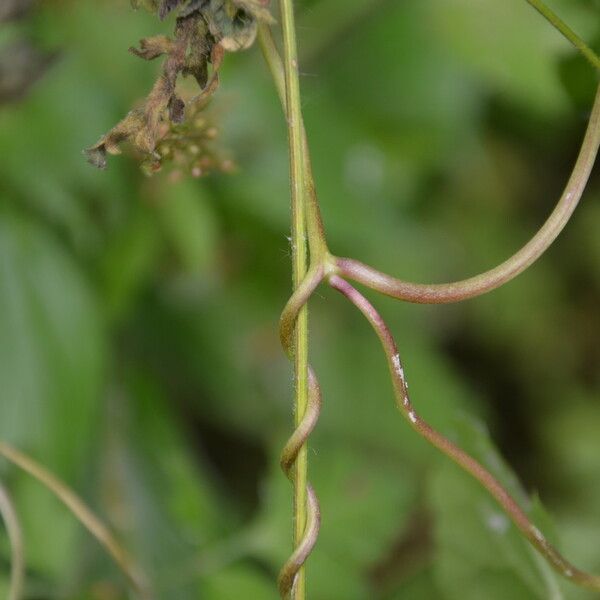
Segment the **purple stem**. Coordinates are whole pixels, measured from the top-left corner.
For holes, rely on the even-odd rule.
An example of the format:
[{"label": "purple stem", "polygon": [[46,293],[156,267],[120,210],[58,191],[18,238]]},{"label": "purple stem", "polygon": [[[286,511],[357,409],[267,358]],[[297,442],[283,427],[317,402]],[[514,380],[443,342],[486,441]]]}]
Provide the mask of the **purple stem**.
[{"label": "purple stem", "polygon": [[538,528],[531,522],[526,514],[496,478],[476,460],[433,428],[418,415],[411,402],[403,367],[394,338],[382,318],[370,302],[350,284],[339,276],[334,275],[329,278],[330,285],[351,301],[367,319],[378,336],[386,355],[392,379],[397,406],[412,428],[430,443],[441,451],[477,480],[497,501],[522,533],[558,573],[579,585],[600,592],[600,577],[581,571],[566,560],[547,540]]}]

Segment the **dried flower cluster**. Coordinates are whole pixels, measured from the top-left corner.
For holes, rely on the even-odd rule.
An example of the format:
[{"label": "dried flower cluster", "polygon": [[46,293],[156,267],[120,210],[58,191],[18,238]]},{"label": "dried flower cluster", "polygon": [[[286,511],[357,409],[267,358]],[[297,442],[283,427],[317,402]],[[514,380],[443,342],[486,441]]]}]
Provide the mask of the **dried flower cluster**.
[{"label": "dried flower cluster", "polygon": [[213,150],[211,142],[218,136],[218,130],[210,121],[204,113],[205,104],[196,102],[187,108],[185,121],[181,124],[166,122],[162,125],[162,129],[159,133],[160,140],[153,155],[142,163],[141,168],[147,175],[151,175],[159,171],[166,162],[171,167],[170,178],[175,181],[187,174],[197,178],[214,171],[231,172],[236,167],[231,159],[222,157],[219,152]]},{"label": "dried flower cluster", "polygon": [[[220,66],[225,53],[246,49],[255,41],[259,21],[272,21],[266,6],[269,0],[131,0],[134,7],[143,7],[163,19],[173,11],[177,14],[173,38],[162,35],[142,39],[139,48],[129,48],[135,55],[146,60],[165,57],[161,73],[142,105],[130,111],[127,116],[85,152],[89,162],[99,168],[107,168],[106,154],[119,154],[122,143],[129,142],[135,151],[142,156],[142,165],[147,174],[158,171],[167,157],[197,176],[213,168],[227,167],[229,162],[216,160],[206,144],[214,135],[214,128],[207,127],[206,120],[198,116],[218,87]],[[177,80],[180,74],[184,77],[193,76],[200,89],[200,93],[186,102],[177,90]]]}]

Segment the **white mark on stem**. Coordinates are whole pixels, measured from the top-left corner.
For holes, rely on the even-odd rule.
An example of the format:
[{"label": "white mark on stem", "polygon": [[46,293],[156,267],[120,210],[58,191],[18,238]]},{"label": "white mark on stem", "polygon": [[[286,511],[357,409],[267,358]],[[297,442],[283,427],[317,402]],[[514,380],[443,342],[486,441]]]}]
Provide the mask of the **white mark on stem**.
[{"label": "white mark on stem", "polygon": [[568,203],[573,197],[573,193],[574,192],[570,191],[565,194],[565,199]]},{"label": "white mark on stem", "polygon": [[565,569],[564,574],[565,577],[569,578],[573,577],[573,572],[570,568],[566,568],[568,569]]},{"label": "white mark on stem", "polygon": [[402,366],[399,354],[395,353],[392,357],[392,361],[395,372],[400,379],[405,389],[409,387],[408,386],[405,377],[404,370]]},{"label": "white mark on stem", "polygon": [[409,418],[414,425],[417,422],[417,418],[415,413],[414,411],[410,411],[408,414]]}]

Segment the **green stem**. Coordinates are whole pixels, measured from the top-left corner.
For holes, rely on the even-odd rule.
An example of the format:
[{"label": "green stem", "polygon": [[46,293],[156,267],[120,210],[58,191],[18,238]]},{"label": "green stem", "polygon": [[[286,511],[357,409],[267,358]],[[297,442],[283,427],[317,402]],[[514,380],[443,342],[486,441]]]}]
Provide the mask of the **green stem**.
[{"label": "green stem", "polygon": [[151,596],[145,576],[138,570],[132,559],[110,531],[75,493],[49,471],[24,454],[5,442],[0,442],[0,455],[24,471],[37,480],[55,495],[106,550],[137,592],[139,597],[145,600],[151,600]]},{"label": "green stem", "polygon": [[[300,286],[307,271],[307,249],[305,219],[305,196],[307,190],[303,157],[303,138],[297,51],[294,11],[292,0],[281,0],[280,5],[283,36],[286,110],[289,141],[292,221],[292,240],[293,282],[294,290]],[[295,382],[294,414],[296,428],[301,424],[308,406],[308,308],[304,306],[298,314],[294,339],[294,360]],[[303,538],[307,522],[307,509],[308,461],[306,444],[298,452],[294,467],[294,548],[299,549]],[[303,566],[298,572],[295,579],[292,594],[293,600],[305,600],[305,575]]]},{"label": "green stem", "polygon": [[570,42],[578,49],[594,68],[600,69],[600,59],[596,54],[562,19],[540,0],[526,0],[529,4],[543,16],[555,28]]},{"label": "green stem", "polygon": [[[306,216],[311,262],[321,262],[329,254],[313,176],[307,137],[301,114],[302,128],[302,160],[303,164],[306,198]],[[271,30],[266,24],[261,24],[258,37],[262,52],[272,77],[284,111],[287,115],[287,107],[284,64],[275,44]]]}]

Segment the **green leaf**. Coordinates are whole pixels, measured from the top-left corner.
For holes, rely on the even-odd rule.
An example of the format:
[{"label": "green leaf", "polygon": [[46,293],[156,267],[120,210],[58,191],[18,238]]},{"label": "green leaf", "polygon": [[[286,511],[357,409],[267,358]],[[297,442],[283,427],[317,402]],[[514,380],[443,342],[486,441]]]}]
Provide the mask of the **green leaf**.
[{"label": "green leaf", "polygon": [[217,226],[214,211],[210,204],[211,197],[207,192],[205,182],[197,185],[188,178],[179,183],[165,186],[164,190],[165,196],[157,207],[158,220],[170,245],[173,249],[180,263],[186,271],[197,274],[205,272],[214,264],[217,241]]},{"label": "green leaf", "polygon": [[146,206],[137,205],[132,208],[130,217],[124,225],[113,233],[102,257],[101,268],[104,298],[110,318],[117,319],[128,314],[135,305],[143,288],[153,279],[158,257],[163,247],[152,209]]},{"label": "green leaf", "polygon": [[[203,465],[192,453],[190,447],[179,429],[171,409],[150,374],[131,370],[125,374],[125,386],[116,386],[109,403],[109,425],[103,433],[102,456],[101,497],[105,499],[103,508],[111,522],[146,572],[158,597],[197,600],[198,585],[205,573],[204,562],[210,565],[213,548],[224,534],[227,513],[219,499],[215,487]],[[100,557],[100,549],[96,547],[95,554]]]},{"label": "green leaf", "polygon": [[91,447],[91,439],[100,396],[105,357],[105,341],[101,316],[89,286],[76,265],[56,240],[40,227],[3,211],[0,215],[0,378],[2,382],[2,401],[0,405],[0,437],[30,451],[63,476],[72,477],[80,472],[83,459]]},{"label": "green leaf", "polygon": [[[72,485],[79,481],[94,440],[94,425],[100,399],[105,357],[105,340],[101,317],[90,288],[74,262],[55,239],[39,226],[6,212],[0,212],[0,403],[0,438],[10,442],[29,453]],[[68,575],[68,568],[75,546],[77,525],[72,517],[54,497],[26,475],[19,474],[9,480],[23,522],[26,540],[45,539],[54,541],[48,544],[27,544],[28,565],[43,572]]]}]

